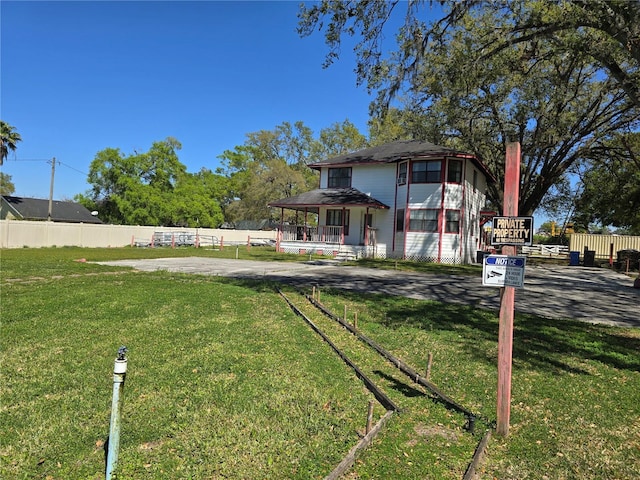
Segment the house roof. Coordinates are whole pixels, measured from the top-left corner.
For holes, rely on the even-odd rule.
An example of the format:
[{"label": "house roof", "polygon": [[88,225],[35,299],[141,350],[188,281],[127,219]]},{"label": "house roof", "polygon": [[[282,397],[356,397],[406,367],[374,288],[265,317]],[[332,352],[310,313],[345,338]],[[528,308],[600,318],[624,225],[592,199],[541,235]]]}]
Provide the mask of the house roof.
[{"label": "house roof", "polygon": [[353,188],[328,188],[324,189],[317,189],[294,196],[277,200],[269,203],[269,207],[279,207],[300,210],[306,210],[317,213],[320,206],[343,207],[351,207],[355,206],[366,207],[381,209],[388,209],[388,206],[363,192]]},{"label": "house roof", "polygon": [[422,158],[437,158],[448,157],[469,158],[486,175],[489,180],[494,180],[492,175],[483,163],[472,154],[458,150],[433,144],[429,142],[418,140],[400,140],[394,142],[361,150],[351,153],[341,155],[319,162],[309,164],[309,167],[316,169],[334,165],[364,164],[381,163],[391,163],[409,159]]},{"label": "house roof", "polygon": [[[1,195],[1,209],[11,213],[16,218],[23,220],[48,220],[49,200]],[[60,222],[85,223],[99,224],[103,222],[91,214],[89,210],[79,203],[67,201],[60,201],[54,200],[52,203],[51,220]],[[4,211],[2,217],[6,219],[6,214]]]}]

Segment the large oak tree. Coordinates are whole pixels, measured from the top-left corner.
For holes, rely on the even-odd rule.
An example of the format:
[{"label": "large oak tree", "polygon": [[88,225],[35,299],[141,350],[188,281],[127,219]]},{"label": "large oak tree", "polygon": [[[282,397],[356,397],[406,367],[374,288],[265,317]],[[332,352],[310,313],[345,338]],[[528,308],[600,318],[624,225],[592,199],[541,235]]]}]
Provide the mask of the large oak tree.
[{"label": "large oak tree", "polygon": [[[317,29],[323,31],[329,48],[327,64],[337,60],[344,35],[357,37],[357,80],[378,94],[372,106],[373,121],[382,137],[391,110],[396,126],[398,118],[412,119],[396,135],[419,138],[473,152],[484,161],[497,180],[487,193],[496,209],[502,210],[505,146],[510,141],[520,141],[523,155],[519,210],[521,214],[532,214],[551,188],[566,181],[566,175],[612,135],[637,128],[640,112],[631,83],[637,74],[636,40],[638,12],[637,6],[627,9],[622,2],[597,0],[593,9],[578,1],[512,0],[508,2],[443,1],[444,17],[431,22],[426,19],[431,2],[413,1],[332,2],[326,1],[301,7],[299,32],[308,36]],[[395,51],[385,53],[390,31],[396,35]],[[598,18],[597,29],[586,21]],[[616,64],[625,75],[614,74]]]}]

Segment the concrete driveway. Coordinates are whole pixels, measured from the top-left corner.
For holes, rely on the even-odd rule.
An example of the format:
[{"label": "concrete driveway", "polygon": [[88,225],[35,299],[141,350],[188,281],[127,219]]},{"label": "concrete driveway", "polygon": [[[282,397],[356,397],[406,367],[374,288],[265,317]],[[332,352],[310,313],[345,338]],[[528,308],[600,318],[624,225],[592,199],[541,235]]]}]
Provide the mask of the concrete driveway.
[{"label": "concrete driveway", "polygon": [[[97,263],[108,265],[128,266],[141,271],[154,271],[158,270],[229,277],[271,280],[302,286],[316,285],[322,288],[334,288],[391,295],[399,295],[419,299],[429,299],[451,303],[465,304],[499,311],[499,288],[482,286],[481,277],[457,276],[444,276],[346,266],[331,261],[306,263],[274,262],[189,257],[177,258],[113,261]],[[516,291],[516,311],[554,318],[571,318],[588,322],[631,327],[640,327],[640,290],[633,288],[633,279],[606,269],[562,266],[526,266],[525,287]]]}]

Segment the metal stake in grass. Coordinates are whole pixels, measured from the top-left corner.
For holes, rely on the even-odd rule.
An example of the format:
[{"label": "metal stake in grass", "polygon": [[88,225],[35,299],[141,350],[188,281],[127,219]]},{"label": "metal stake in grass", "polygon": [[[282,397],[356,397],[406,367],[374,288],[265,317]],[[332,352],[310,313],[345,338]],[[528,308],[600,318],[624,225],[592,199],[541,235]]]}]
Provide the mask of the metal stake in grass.
[{"label": "metal stake in grass", "polygon": [[426,373],[425,377],[427,381],[429,381],[431,372],[433,356],[431,352],[428,355],[427,367],[426,368]]},{"label": "metal stake in grass", "polygon": [[368,434],[371,430],[372,426],[373,414],[373,410],[374,406],[373,401],[370,400],[368,404],[367,424],[366,425],[366,434]]},{"label": "metal stake in grass", "polygon": [[345,303],[344,308],[344,312],[343,319],[346,323],[347,321],[347,306]]},{"label": "metal stake in grass", "polygon": [[358,319],[358,315],[357,310],[355,313],[354,311],[354,316],[353,326],[357,331],[358,325],[357,326]]}]

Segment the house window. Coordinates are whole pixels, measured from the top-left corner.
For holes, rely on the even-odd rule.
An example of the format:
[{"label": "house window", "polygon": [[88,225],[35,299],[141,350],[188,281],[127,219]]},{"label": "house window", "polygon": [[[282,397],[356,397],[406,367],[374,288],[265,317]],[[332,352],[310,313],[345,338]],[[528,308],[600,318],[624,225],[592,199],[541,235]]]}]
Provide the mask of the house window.
[{"label": "house window", "polygon": [[473,172],[473,190],[476,191],[477,189],[478,172],[474,169]]},{"label": "house window", "polygon": [[407,161],[403,163],[399,164],[398,170],[397,185],[402,185],[406,184],[407,180],[407,165],[408,167]]},{"label": "house window", "polygon": [[462,183],[462,173],[463,163],[461,160],[457,160],[449,159],[448,161],[447,178],[447,183]]},{"label": "house window", "polygon": [[351,175],[352,171],[351,167],[344,167],[340,168],[329,168],[328,173],[328,188],[332,188],[351,187]]},{"label": "house window", "polygon": [[396,212],[396,232],[403,232],[404,230],[404,217],[405,213],[404,209],[398,209]]},{"label": "house window", "polygon": [[451,233],[458,234],[460,231],[460,210],[446,210],[445,219],[445,233]]},{"label": "house window", "polygon": [[416,161],[412,163],[411,180],[412,183],[440,183],[441,179],[441,161],[439,160],[431,161]]},{"label": "house window", "polygon": [[[344,235],[349,235],[349,210],[335,209],[329,209],[326,213],[326,226],[344,226]],[[344,213],[344,223],[343,220],[343,211]]]},{"label": "house window", "polygon": [[409,220],[409,231],[433,232],[437,232],[438,228],[439,210],[431,209],[411,209],[409,212],[410,219]]}]

